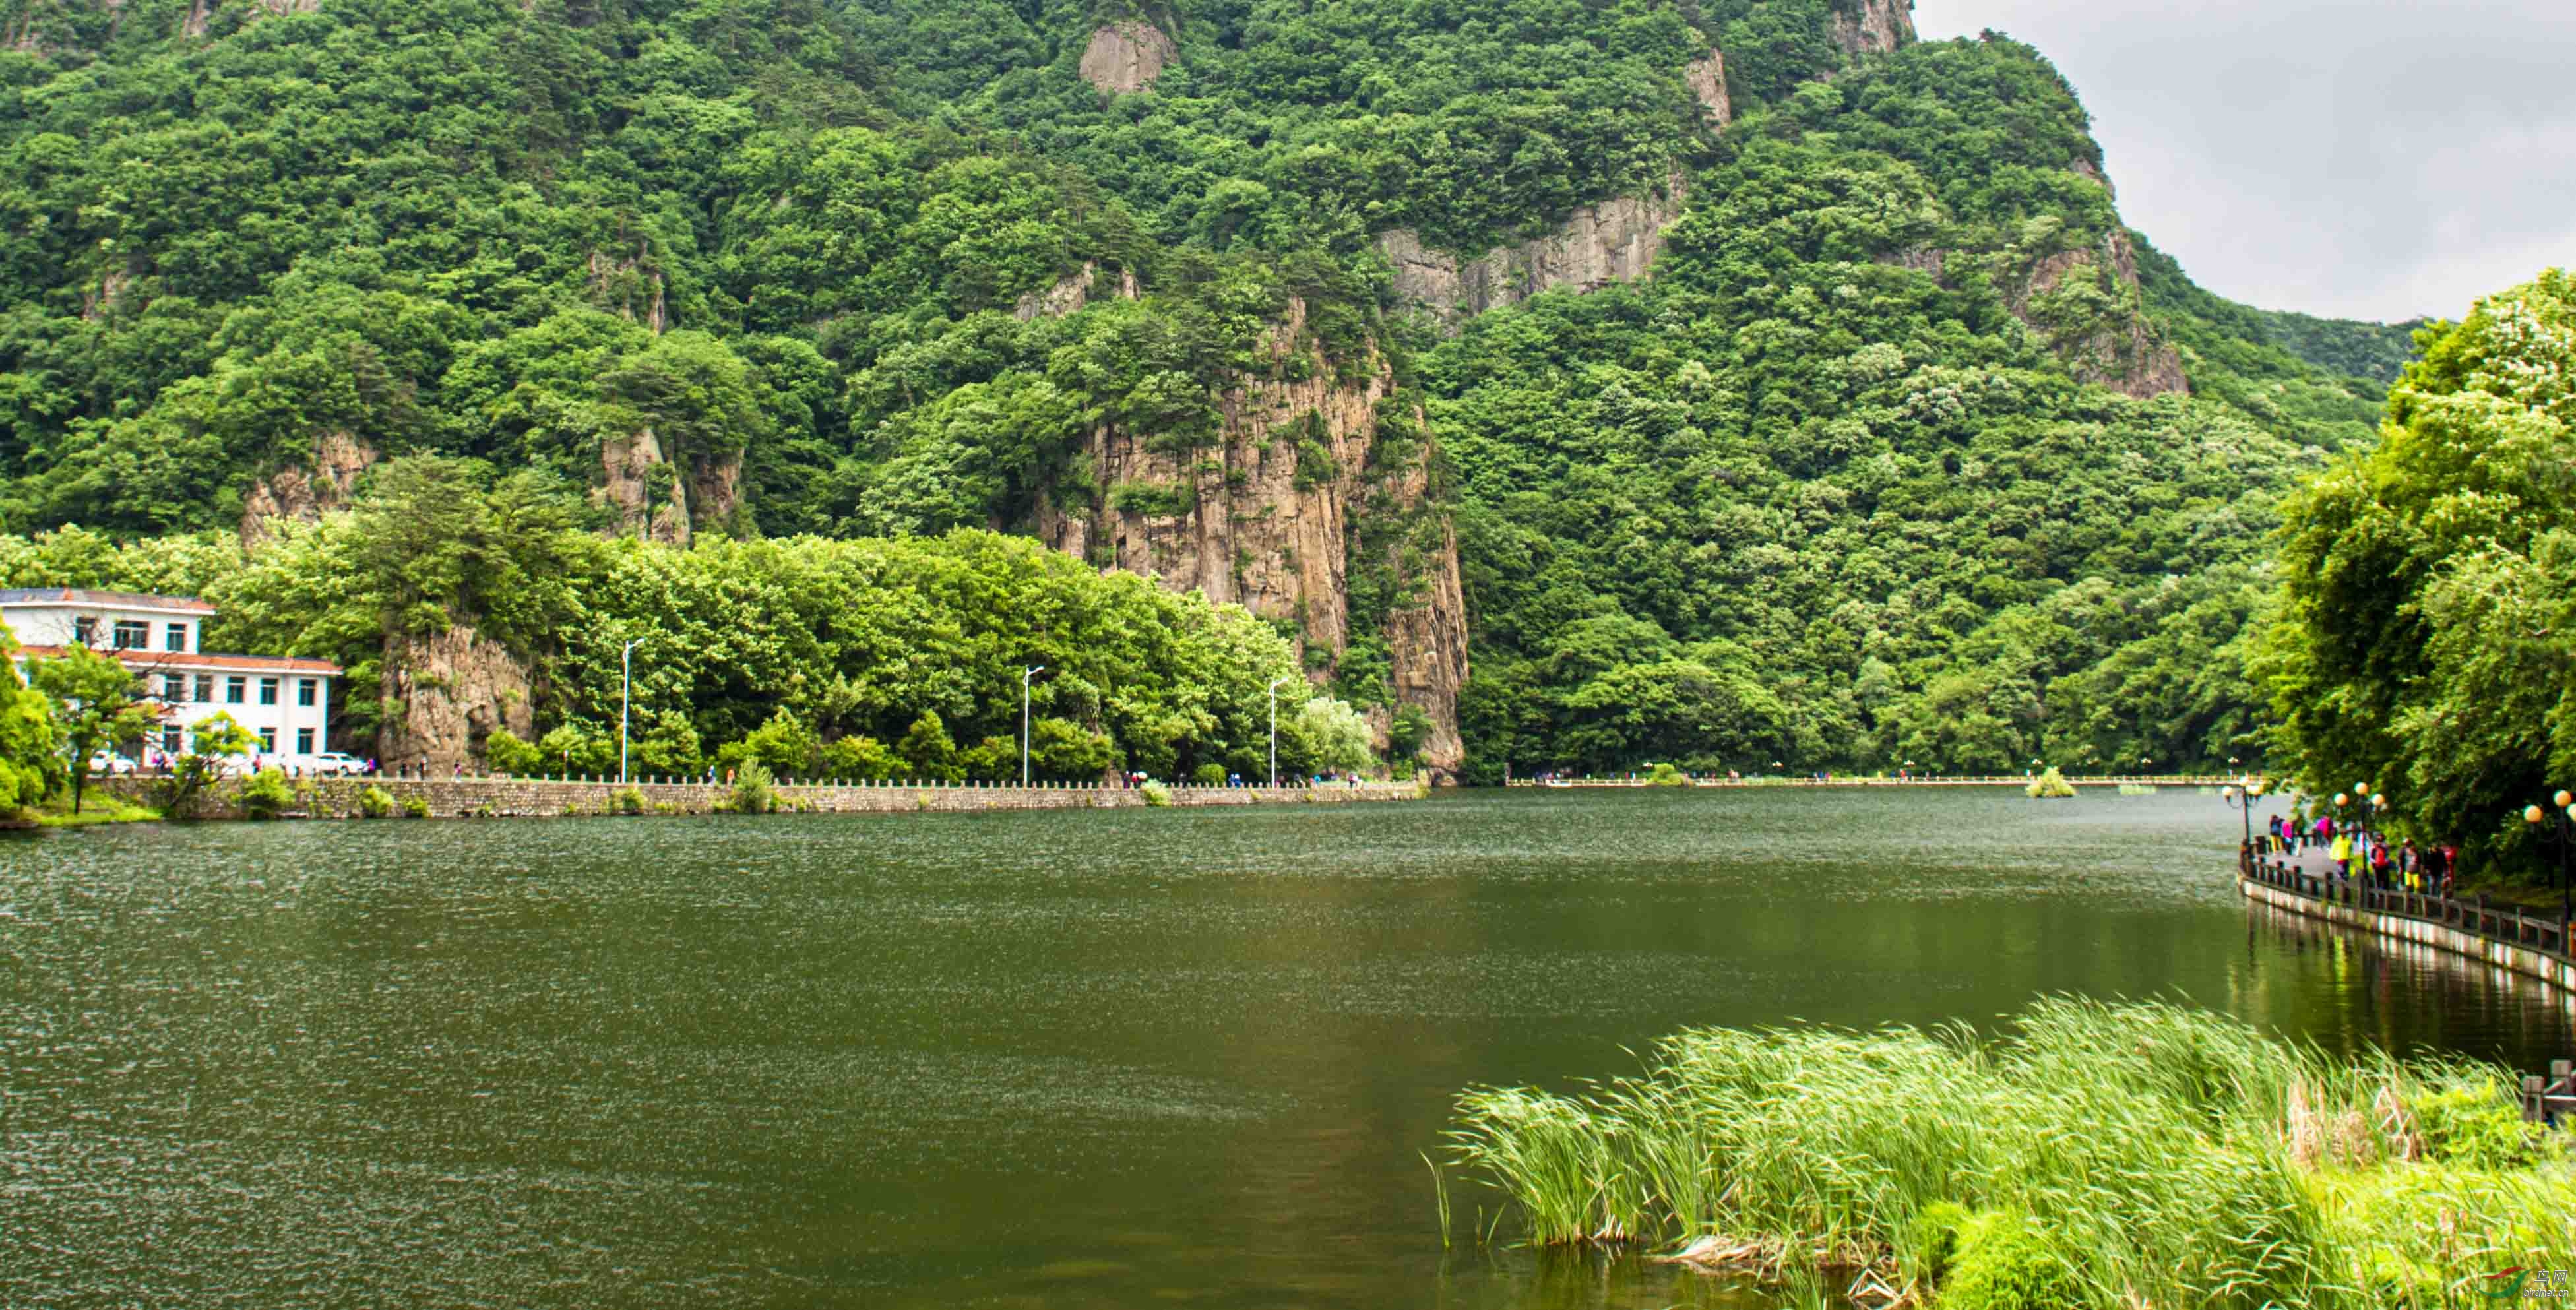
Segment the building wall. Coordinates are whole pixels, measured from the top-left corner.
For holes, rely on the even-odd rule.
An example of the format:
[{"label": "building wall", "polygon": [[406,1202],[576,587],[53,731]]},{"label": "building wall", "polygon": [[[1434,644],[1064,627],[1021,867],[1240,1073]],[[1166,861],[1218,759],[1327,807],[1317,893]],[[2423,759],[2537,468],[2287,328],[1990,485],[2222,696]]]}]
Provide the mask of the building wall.
[{"label": "building wall", "polygon": [[145,642],[139,649],[160,653],[169,651],[169,630],[175,627],[182,632],[181,652],[199,651],[205,614],[146,608],[116,607],[57,601],[0,605],[0,621],[5,621],[22,645],[67,646],[80,643],[76,640],[80,619],[95,620],[95,636],[88,644],[99,649],[111,648],[116,624],[121,621],[146,625]]},{"label": "building wall", "polygon": [[[166,703],[162,730],[147,744],[156,752],[169,752],[167,730],[182,730],[181,750],[193,750],[195,743],[185,735],[197,722],[221,712],[229,715],[256,736],[264,730],[273,734],[274,746],[258,752],[280,764],[308,764],[311,756],[329,749],[327,734],[333,678],[316,673],[287,670],[271,673],[254,670],[191,667],[184,659],[175,659],[144,674],[148,692],[160,698],[165,677],[182,679],[181,699]],[[262,680],[270,678],[277,680],[277,704],[261,704]],[[299,684],[314,683],[314,705],[300,705]],[[311,750],[299,750],[299,729],[312,733]],[[241,702],[232,702],[233,679],[240,679]],[[199,699],[200,681],[212,698]]]}]

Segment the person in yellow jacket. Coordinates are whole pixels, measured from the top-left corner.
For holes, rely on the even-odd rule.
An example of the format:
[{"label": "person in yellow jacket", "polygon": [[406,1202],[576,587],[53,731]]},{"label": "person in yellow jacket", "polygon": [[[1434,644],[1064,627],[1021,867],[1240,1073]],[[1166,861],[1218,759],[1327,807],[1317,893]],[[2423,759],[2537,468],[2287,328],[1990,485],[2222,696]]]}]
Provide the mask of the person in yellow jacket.
[{"label": "person in yellow jacket", "polygon": [[2348,835],[2338,833],[2333,839],[2329,849],[2330,860],[2337,867],[2339,875],[2348,882],[2351,874],[2352,841]]}]

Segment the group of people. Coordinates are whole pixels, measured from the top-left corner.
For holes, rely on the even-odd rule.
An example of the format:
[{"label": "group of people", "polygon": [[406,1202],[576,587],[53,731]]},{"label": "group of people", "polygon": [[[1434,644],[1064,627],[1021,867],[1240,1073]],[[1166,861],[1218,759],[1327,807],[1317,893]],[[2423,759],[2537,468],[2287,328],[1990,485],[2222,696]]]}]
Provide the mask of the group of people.
[{"label": "group of people", "polygon": [[2448,895],[2458,849],[2450,844],[2419,848],[2410,837],[2392,846],[2381,834],[2337,824],[2330,815],[2320,815],[2309,821],[2275,815],[2267,820],[2266,835],[2259,839],[2267,853],[2297,854],[2303,850],[2325,850],[2338,878],[2348,883],[2358,877],[2383,890],[2402,890],[2416,894]]}]

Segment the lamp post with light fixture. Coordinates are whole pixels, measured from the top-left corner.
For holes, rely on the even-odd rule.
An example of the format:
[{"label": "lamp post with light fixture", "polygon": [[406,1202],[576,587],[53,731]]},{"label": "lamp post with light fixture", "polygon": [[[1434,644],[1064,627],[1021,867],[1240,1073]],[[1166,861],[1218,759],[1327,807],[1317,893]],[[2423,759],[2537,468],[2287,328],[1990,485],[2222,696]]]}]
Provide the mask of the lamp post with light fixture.
[{"label": "lamp post with light fixture", "polygon": [[2538,827],[2546,823],[2546,831],[2558,838],[2560,880],[2562,888],[2561,952],[2569,950],[2567,939],[2568,925],[2576,920],[2576,883],[2571,883],[2569,860],[2571,846],[2576,846],[2576,794],[2562,789],[2555,794],[2549,807],[2529,805],[2522,814],[2526,823]]}]

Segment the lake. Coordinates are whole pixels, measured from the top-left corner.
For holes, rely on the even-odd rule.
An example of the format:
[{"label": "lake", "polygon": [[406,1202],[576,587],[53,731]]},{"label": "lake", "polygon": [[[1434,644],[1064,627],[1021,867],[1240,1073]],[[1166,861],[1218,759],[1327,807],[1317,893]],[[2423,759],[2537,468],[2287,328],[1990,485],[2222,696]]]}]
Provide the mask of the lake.
[{"label": "lake", "polygon": [[1460,1249],[1443,1253],[1428,1168],[1458,1088],[1629,1073],[1646,1042],[1681,1025],[1988,1023],[2040,993],[2187,997],[2332,1047],[2433,1045],[2533,1067],[2576,1053],[2568,1004],[2532,983],[2248,909],[2230,881],[2240,819],[2215,796],[2183,791],[2036,803],[2004,790],[1459,793],[1413,804],[960,815],[154,826],[0,840],[0,1305],[1435,1307],[1558,1310],[1767,1304],[1762,1295],[1639,1262],[1473,1248],[1465,1233],[1493,1196],[1452,1180]]}]

